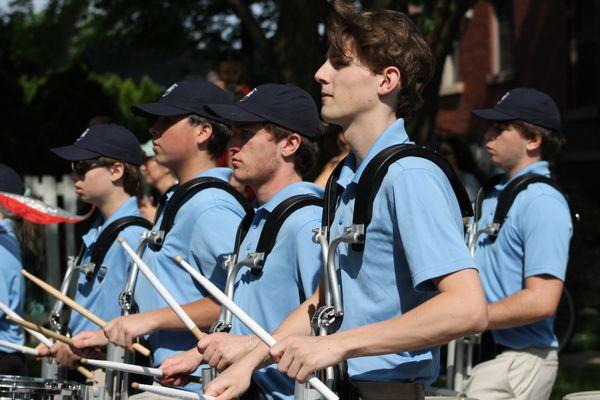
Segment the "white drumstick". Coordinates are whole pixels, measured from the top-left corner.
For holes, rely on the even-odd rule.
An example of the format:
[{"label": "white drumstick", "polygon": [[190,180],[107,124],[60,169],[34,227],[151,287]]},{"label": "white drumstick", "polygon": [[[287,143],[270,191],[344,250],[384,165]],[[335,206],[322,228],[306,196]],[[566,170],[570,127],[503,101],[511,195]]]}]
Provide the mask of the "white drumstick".
[{"label": "white drumstick", "polygon": [[[48,348],[52,347],[53,343],[50,339],[46,337],[42,334],[38,332],[25,328],[29,333]],[[4,303],[0,302],[0,309],[8,316],[14,319],[22,321],[24,319],[15,312],[7,306]]]},{"label": "white drumstick", "polygon": [[[83,364],[86,364],[97,367],[105,369],[111,369],[131,373],[155,377],[159,378],[164,376],[162,372],[159,368],[154,368],[130,364],[118,362],[102,360],[90,359],[83,358],[79,361]],[[190,375],[189,377],[191,382],[200,382],[201,378],[196,376]]]},{"label": "white drumstick", "polygon": [[83,364],[87,364],[92,366],[101,368],[106,369],[111,369],[120,371],[155,377],[162,377],[163,375],[159,368],[153,368],[117,362],[101,360],[89,359],[83,358],[79,361]]},{"label": "white drumstick", "polygon": [[0,346],[4,347],[21,352],[22,353],[30,355],[37,356],[37,350],[33,348],[16,344],[12,343],[2,340],[0,340]]},{"label": "white drumstick", "polygon": [[216,399],[215,397],[182,390],[159,386],[150,385],[133,382],[131,385],[133,389],[138,389],[147,392],[175,398],[193,400],[212,400]]},{"label": "white drumstick", "polygon": [[[275,338],[272,336],[259,325],[246,313],[236,304],[231,300],[217,287],[205,277],[196,270],[180,256],[176,256],[176,261],[202,285],[206,290],[232,313],[258,337],[268,346],[272,347],[276,342]],[[338,396],[313,374],[310,374],[308,380],[311,385],[328,400],[339,400]]]},{"label": "white drumstick", "polygon": [[118,240],[121,245],[129,255],[151,284],[168,304],[186,326],[194,335],[198,340],[202,339],[204,335],[187,314],[162,284],[145,263],[123,239],[119,237]]}]

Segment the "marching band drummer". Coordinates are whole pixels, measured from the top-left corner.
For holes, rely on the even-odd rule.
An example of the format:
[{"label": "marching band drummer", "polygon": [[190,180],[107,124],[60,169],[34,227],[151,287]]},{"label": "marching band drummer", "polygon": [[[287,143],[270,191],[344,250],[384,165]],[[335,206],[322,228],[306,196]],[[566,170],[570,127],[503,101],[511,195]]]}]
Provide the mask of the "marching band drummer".
[{"label": "marching band drummer", "polygon": [[[142,157],[140,145],[136,137],[124,127],[114,124],[100,124],[89,127],[72,145],[50,149],[53,153],[71,163],[75,191],[81,200],[98,208],[100,214],[90,230],[82,237],[84,250],[79,262],[80,267],[88,262],[104,229],[123,217],[140,216],[136,196],[140,194],[141,182],[138,168]],[[75,301],[104,320],[110,320],[120,315],[121,310],[118,298],[128,275],[129,258],[119,244],[115,241],[104,256],[103,262],[88,273],[79,273]],[[37,347],[39,356],[53,356],[59,364],[71,368],[80,357],[66,344],[57,341],[50,350],[41,345]],[[77,312],[72,311],[68,327],[73,335],[92,329],[96,329],[96,325]],[[118,234],[134,247],[139,241],[144,228],[133,225],[127,227]]]},{"label": "marching band drummer", "polygon": [[[190,275],[175,262],[174,257],[180,255],[184,257],[205,276],[220,288],[224,287],[226,275],[223,265],[224,256],[232,252],[237,228],[245,212],[244,206],[231,193],[219,188],[206,188],[194,194],[176,210],[174,223],[160,247],[150,246],[144,252],[143,259],[162,283],[202,330],[208,330],[213,322],[218,319],[220,308],[219,304],[198,287]],[[232,134],[231,130],[224,120],[206,112],[204,106],[210,103],[231,104],[229,97],[223,90],[205,80],[189,80],[176,83],[169,87],[155,103],[133,105],[132,110],[138,115],[154,119],[150,131],[153,137],[153,148],[157,162],[172,171],[179,182],[180,187],[197,178],[211,178],[228,183],[232,173],[230,169],[217,167],[216,163]],[[191,332],[187,331],[177,316],[141,273],[137,278],[134,296],[140,313],[120,317],[109,322],[103,331],[87,332],[74,339],[77,347],[84,348],[106,344],[107,338],[115,344],[130,349],[136,338],[146,335],[152,354],[152,364],[157,367],[165,358],[189,349],[195,345],[197,341]],[[167,193],[165,209],[179,187],[175,188]],[[165,213],[163,209],[153,229],[158,230]],[[186,389],[195,390],[199,389],[198,385],[191,384]],[[144,397],[152,394],[141,394],[135,396]],[[192,302],[196,302],[195,307],[188,306]]]},{"label": "marching band drummer", "polygon": [[[0,301],[22,316],[25,293],[24,277],[20,273],[22,266],[20,244],[16,235],[13,218],[19,218],[13,216],[6,210],[0,207]],[[26,375],[26,366],[23,354],[7,348],[0,347],[0,374],[11,375]],[[22,195],[24,190],[23,183],[17,172],[7,165],[0,164],[0,192]],[[4,312],[0,311],[0,339],[12,343],[20,345],[24,345],[24,333],[20,326],[6,319]]]},{"label": "marching band drummer", "polygon": [[[347,242],[339,246],[336,257],[344,308],[343,320],[337,333],[326,336],[310,336],[312,312],[324,303],[319,290],[286,318],[273,335],[279,340],[270,350],[261,342],[204,388],[206,395],[218,395],[220,400],[237,398],[248,389],[253,371],[268,362],[276,362],[281,373],[303,383],[312,372],[347,361],[347,376],[341,388],[343,399],[423,399],[423,387],[436,380],[439,367],[439,345],[461,335],[482,331],[487,325],[487,312],[484,295],[475,265],[464,242],[462,217],[456,196],[444,172],[432,162],[420,157],[406,157],[391,164],[372,204],[373,212],[362,251],[353,250]],[[434,60],[429,47],[408,16],[392,11],[357,12],[351,5],[334,0],[333,20],[328,33],[330,47],[327,59],[314,76],[321,85],[323,104],[321,114],[324,120],[341,126],[352,151],[344,162],[337,184],[343,188],[331,227],[330,238],[338,238],[352,222],[358,181],[367,163],[382,150],[401,143],[410,143],[402,120],[420,106],[422,89],[432,75]]]},{"label": "marching band drummer", "polygon": [[[310,171],[313,165],[316,147],[314,142],[320,131],[320,121],[317,106],[307,92],[293,85],[267,84],[257,87],[234,105],[208,105],[208,110],[234,123],[234,135],[228,146],[231,153],[235,179],[245,185],[250,185],[256,194],[255,211],[249,230],[241,244],[237,256],[237,261],[245,259],[249,253],[255,251],[269,218],[275,218],[279,205],[291,204],[291,196],[308,195],[322,198],[322,189],[312,183],[302,181],[302,175]],[[267,331],[275,330],[284,318],[316,290],[322,264],[320,247],[312,241],[313,230],[320,226],[322,207],[313,204],[299,208],[290,214],[281,225],[273,249],[267,256],[260,273],[243,266],[236,274],[233,300]],[[164,383],[176,383],[179,375],[193,373],[203,360],[220,371],[240,358],[259,341],[238,319],[234,317],[230,333],[213,333],[198,343],[198,347],[187,352],[164,360],[160,367],[163,373],[171,376]],[[253,390],[242,399],[294,399],[294,381],[278,372],[275,367],[269,366],[253,374]]]},{"label": "marching band drummer", "polygon": [[[498,350],[495,358],[477,365],[465,385],[465,393],[471,397],[494,400],[514,399],[545,400],[550,397],[558,369],[557,338],[553,331],[553,321],[561,296],[568,262],[569,244],[573,229],[568,203],[561,192],[547,183],[537,182],[530,185],[517,195],[495,240],[487,233],[478,238],[475,255],[481,270],[482,281],[488,301],[489,326]],[[550,96],[532,88],[517,88],[507,92],[493,108],[473,110],[473,115],[493,123],[493,127],[485,134],[486,148],[493,163],[504,172],[503,178],[487,191],[483,199],[478,229],[486,228],[493,221],[501,193],[514,183],[528,175],[550,177],[549,161],[558,154],[564,140],[560,130],[560,114],[557,106]]]}]

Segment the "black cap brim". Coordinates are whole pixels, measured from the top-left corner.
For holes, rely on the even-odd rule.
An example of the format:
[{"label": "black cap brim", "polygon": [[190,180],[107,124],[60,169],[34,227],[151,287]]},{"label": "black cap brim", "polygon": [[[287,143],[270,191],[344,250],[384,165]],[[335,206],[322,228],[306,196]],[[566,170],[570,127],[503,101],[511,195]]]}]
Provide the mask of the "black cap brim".
[{"label": "black cap brim", "polygon": [[471,113],[476,116],[483,119],[491,121],[498,121],[502,122],[515,120],[516,118],[514,116],[501,112],[494,108],[490,108],[486,109],[482,109],[472,110]]},{"label": "black cap brim", "polygon": [[211,105],[207,105],[204,107],[208,112],[228,121],[234,123],[248,123],[263,122],[268,121],[262,117],[244,110],[237,105],[219,104],[213,104]]},{"label": "black cap brim", "polygon": [[193,112],[176,107],[166,104],[157,102],[159,103],[147,103],[134,105],[130,107],[131,111],[135,114],[139,116],[145,117],[166,116],[172,116],[183,115],[192,113]]},{"label": "black cap brim", "polygon": [[64,146],[51,149],[51,153],[52,152],[61,158],[71,161],[87,160],[97,158],[101,156],[101,155],[95,152],[72,145],[68,146]]}]

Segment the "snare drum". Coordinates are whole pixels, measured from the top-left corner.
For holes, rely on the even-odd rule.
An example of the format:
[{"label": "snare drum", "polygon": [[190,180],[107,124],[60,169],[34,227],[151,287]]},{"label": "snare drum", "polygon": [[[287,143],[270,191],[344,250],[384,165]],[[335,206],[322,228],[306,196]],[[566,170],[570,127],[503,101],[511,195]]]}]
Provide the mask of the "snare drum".
[{"label": "snare drum", "polygon": [[52,400],[56,399],[71,400],[81,400],[83,391],[80,384],[66,381],[50,380],[39,378],[33,378],[20,376],[0,375],[0,400]]},{"label": "snare drum", "polygon": [[563,400],[600,400],[600,391],[587,391],[585,392],[579,392],[568,394],[563,397]]}]

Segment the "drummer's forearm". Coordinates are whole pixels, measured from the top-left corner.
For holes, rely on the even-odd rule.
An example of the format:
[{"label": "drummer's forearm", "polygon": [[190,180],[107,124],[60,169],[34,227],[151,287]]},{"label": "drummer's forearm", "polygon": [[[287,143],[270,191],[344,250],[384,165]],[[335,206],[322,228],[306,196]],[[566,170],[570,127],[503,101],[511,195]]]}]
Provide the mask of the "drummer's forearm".
[{"label": "drummer's forearm", "polygon": [[[183,310],[187,313],[197,326],[202,330],[208,330],[214,321],[218,319],[220,311],[220,306],[211,298],[208,297],[194,302],[182,305]],[[164,329],[187,329],[183,322],[171,308],[167,307],[161,309],[150,311],[146,313],[148,322],[153,330]]]}]

